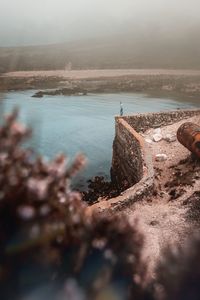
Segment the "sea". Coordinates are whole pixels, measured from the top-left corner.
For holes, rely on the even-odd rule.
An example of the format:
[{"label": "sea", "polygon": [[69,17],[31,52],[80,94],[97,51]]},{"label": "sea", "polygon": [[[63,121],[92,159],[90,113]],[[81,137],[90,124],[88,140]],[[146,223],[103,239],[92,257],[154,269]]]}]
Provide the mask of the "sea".
[{"label": "sea", "polygon": [[45,96],[42,98],[33,98],[32,95],[37,91],[33,90],[26,91],[16,91],[5,93],[0,93],[0,122],[2,123],[4,115],[11,112],[15,107],[19,108],[19,120],[25,124],[33,130],[32,138],[24,145],[33,148],[38,155],[43,155],[46,160],[50,160],[58,154],[62,153],[66,154],[69,160],[69,164],[79,152],[85,154],[88,162],[86,167],[79,175],[75,181],[75,185],[80,189],[84,189],[87,185],[87,180],[99,176],[103,176],[109,180],[112,155],[112,146],[115,133],[115,116],[120,115],[120,102],[122,103],[123,115],[129,115],[139,113],[164,111],[185,108],[200,107],[200,104],[189,98],[184,100],[159,97],[151,97],[144,94],[130,93],[89,94],[82,96],[75,95],[69,96]]}]

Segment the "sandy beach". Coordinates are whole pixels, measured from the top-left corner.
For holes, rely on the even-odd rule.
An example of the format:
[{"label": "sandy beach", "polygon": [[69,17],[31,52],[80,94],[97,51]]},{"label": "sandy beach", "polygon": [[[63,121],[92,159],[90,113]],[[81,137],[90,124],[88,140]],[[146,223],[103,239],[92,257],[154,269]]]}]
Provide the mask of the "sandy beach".
[{"label": "sandy beach", "polygon": [[25,71],[9,72],[4,74],[4,76],[9,77],[60,77],[72,79],[80,79],[110,77],[134,76],[157,76],[161,75],[174,76],[200,76],[200,70],[189,70],[167,69],[107,69],[101,70],[61,70],[29,71]]}]

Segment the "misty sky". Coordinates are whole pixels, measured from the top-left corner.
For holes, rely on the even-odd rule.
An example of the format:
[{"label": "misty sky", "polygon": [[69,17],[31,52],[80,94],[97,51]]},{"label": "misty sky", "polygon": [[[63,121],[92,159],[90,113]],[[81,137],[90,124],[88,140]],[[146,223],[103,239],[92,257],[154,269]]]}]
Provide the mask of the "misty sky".
[{"label": "misty sky", "polygon": [[175,31],[183,33],[189,29],[199,28],[200,20],[200,0],[0,0],[0,46],[39,44],[74,41],[82,39],[119,34],[127,34],[130,32],[143,32],[147,33],[152,30],[159,33],[168,34]]}]

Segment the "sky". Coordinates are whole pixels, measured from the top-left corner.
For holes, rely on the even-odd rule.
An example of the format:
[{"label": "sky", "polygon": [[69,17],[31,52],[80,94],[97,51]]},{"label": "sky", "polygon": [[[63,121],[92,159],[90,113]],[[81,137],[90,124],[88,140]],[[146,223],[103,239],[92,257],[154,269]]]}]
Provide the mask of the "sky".
[{"label": "sky", "polygon": [[82,40],[90,38],[95,38],[120,34],[132,34],[136,32],[148,34],[152,31],[170,35],[176,32],[183,34],[188,30],[195,30],[200,27],[200,0],[0,0],[0,46],[30,45],[56,43]]}]

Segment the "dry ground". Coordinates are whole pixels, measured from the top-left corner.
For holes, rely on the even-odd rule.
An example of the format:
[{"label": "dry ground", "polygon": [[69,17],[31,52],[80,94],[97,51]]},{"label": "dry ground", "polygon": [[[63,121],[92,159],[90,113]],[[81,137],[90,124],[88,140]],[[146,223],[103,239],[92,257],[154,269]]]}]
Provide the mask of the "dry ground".
[{"label": "dry ground", "polygon": [[117,77],[133,75],[142,75],[140,76],[149,75],[155,76],[159,75],[188,76],[200,76],[200,70],[184,70],[162,69],[107,69],[101,70],[70,70],[72,71],[64,70],[41,71],[25,71],[11,72],[4,74],[4,76],[11,77],[60,77],[72,79],[84,79],[88,78]]},{"label": "dry ground", "polygon": [[[145,235],[145,246],[144,257],[148,263],[150,277],[154,277],[156,263],[161,256],[161,251],[168,245],[176,246],[182,244],[194,231],[200,218],[200,214],[193,220],[187,216],[191,207],[187,205],[187,199],[191,197],[195,191],[200,191],[200,162],[191,158],[190,152],[186,149],[176,140],[170,143],[162,139],[160,142],[153,142],[148,144],[153,154],[153,159],[156,179],[155,180],[155,189],[154,196],[141,202],[138,202],[124,212],[131,221],[136,217],[139,219],[140,226]],[[160,129],[163,136],[168,133],[175,134],[178,128],[185,120]],[[157,162],[155,159],[156,154],[163,153],[167,155],[167,161]],[[200,115],[186,120],[200,125]],[[154,132],[153,128],[144,134],[147,139],[151,138]]]}]

